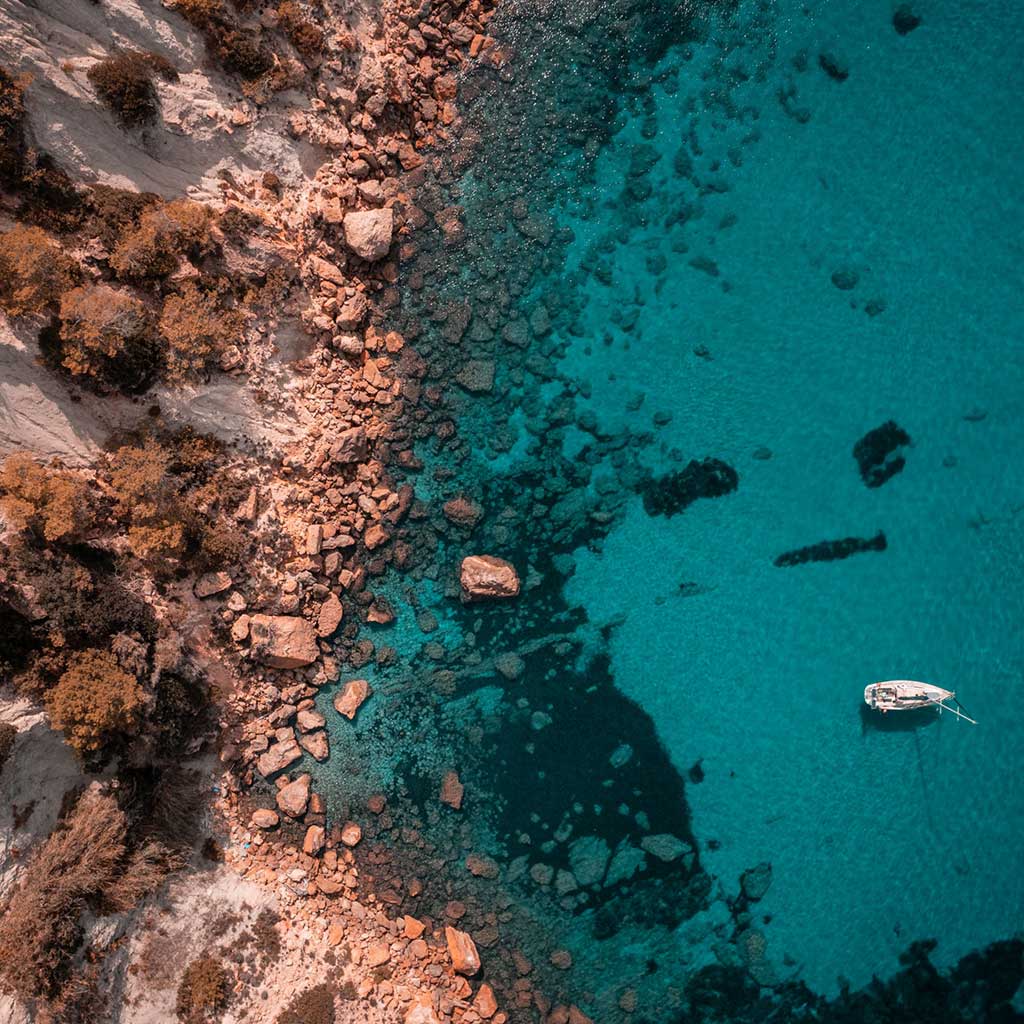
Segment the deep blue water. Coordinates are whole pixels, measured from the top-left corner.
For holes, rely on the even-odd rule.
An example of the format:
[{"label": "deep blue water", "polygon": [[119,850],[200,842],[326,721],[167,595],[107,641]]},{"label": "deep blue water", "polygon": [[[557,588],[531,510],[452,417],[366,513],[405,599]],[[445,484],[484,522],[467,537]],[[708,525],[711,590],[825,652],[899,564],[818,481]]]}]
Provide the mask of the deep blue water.
[{"label": "deep blue water", "polygon": [[[701,965],[742,963],[734,939],[757,932],[775,978],[797,977],[824,995],[894,974],[910,941],[935,938],[937,966],[1019,931],[1024,910],[1024,745],[1021,740],[1024,514],[1022,294],[1024,8],[1011,2],[914,3],[921,25],[901,36],[889,0],[786,2],[699,11],[695,29],[603,81],[608,95],[557,63],[529,65],[506,89],[521,152],[544,152],[533,166],[473,169],[456,190],[466,207],[467,248],[433,257],[437,303],[466,302],[474,312],[458,346],[418,290],[406,302],[424,326],[417,343],[440,366],[481,355],[497,362],[496,390],[480,398],[449,388],[465,448],[424,441],[416,494],[435,508],[432,554],[382,585],[400,615],[373,638],[398,649],[397,667],[362,670],[379,689],[354,726],[332,720],[333,759],[318,781],[348,807],[380,788],[409,803],[436,847],[493,855],[533,928],[574,953],[569,993],[590,991],[600,1020],[615,1020],[617,994],[632,985],[649,1007],[667,1007]],[[646,832],[684,834],[690,828],[705,881],[660,874],[650,855],[616,892],[617,931],[597,921],[614,887],[554,892],[535,865],[572,866],[571,842],[591,834],[631,857]],[[861,707],[864,684],[891,677],[923,678],[956,691],[979,726],[935,714],[880,724]],[[735,493],[697,501],[673,517],[650,515],[634,485],[707,456],[727,462],[740,478]],[[515,611],[461,606],[452,584],[459,557],[483,549],[515,561],[527,585]],[[866,487],[852,452],[858,438],[891,418],[911,436],[903,469],[878,488]],[[881,531],[887,548],[783,569],[772,561],[788,549]],[[436,517],[436,504],[461,490],[483,501],[486,521],[473,535],[452,535]],[[456,826],[432,807],[438,778],[458,767],[471,795]],[[770,861],[773,884],[749,917],[734,917],[741,872]],[[521,676],[496,671],[494,657],[515,650],[525,659]],[[516,95],[532,92],[535,120],[514,121]],[[603,136],[585,128],[595,105],[609,113]],[[562,148],[546,134],[572,136],[577,112],[586,131]],[[672,902],[682,892],[701,894],[700,905]],[[508,40],[528,49],[513,18]],[[630,920],[628,904],[655,908]],[[470,884],[454,873],[445,893]]]}]

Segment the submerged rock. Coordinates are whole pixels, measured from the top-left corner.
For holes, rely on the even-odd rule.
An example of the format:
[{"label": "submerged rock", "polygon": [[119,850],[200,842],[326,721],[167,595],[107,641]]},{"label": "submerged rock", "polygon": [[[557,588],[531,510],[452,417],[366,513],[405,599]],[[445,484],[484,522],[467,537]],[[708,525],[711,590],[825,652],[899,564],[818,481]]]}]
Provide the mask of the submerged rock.
[{"label": "submerged rock", "polygon": [[879,531],[874,537],[868,538],[849,537],[837,540],[827,541],[786,552],[776,557],[773,564],[778,567],[789,567],[809,562],[816,562],[841,560],[855,554],[870,551],[882,551],[887,549],[887,541],[883,531]]},{"label": "submerged rock", "polygon": [[823,71],[833,80],[841,82],[846,80],[849,76],[849,70],[847,64],[842,58],[831,52],[823,52],[819,54],[819,64]]},{"label": "submerged rock", "polygon": [[662,862],[669,863],[677,860],[687,854],[692,853],[692,847],[686,842],[671,834],[664,833],[645,836],[640,843],[641,848]]},{"label": "submerged rock", "polygon": [[367,681],[362,679],[354,679],[347,682],[341,692],[335,696],[333,703],[334,709],[347,718],[353,720],[362,704],[372,695],[372,689]]},{"label": "submerged rock", "polygon": [[751,901],[759,901],[767,893],[772,881],[772,865],[768,862],[762,862],[754,867],[743,872],[740,879],[741,889],[746,898]]},{"label": "submerged rock", "polygon": [[473,555],[465,557],[461,563],[460,576],[463,599],[468,601],[496,598],[508,598],[518,596],[520,589],[520,581],[515,567],[505,560],[489,555]]},{"label": "submerged rock", "polygon": [[738,487],[739,476],[735,469],[718,459],[706,458],[701,461],[693,460],[681,471],[643,481],[638,488],[643,497],[644,508],[650,516],[663,515],[669,517],[682,511],[699,498],[716,498],[732,492]]},{"label": "submerged rock", "polygon": [[902,4],[896,8],[892,20],[895,31],[901,36],[905,36],[921,25],[922,19],[917,15],[913,11],[909,4]]},{"label": "submerged rock", "polygon": [[853,455],[857,463],[862,480],[870,488],[875,488],[880,486],[903,469],[906,463],[901,449],[911,444],[911,438],[895,421],[890,420],[865,434],[853,447]]},{"label": "submerged rock", "polygon": [[464,787],[455,771],[448,771],[443,778],[439,798],[441,802],[456,810],[461,809],[464,793]]},{"label": "submerged rock", "polygon": [[320,654],[313,626],[303,618],[296,616],[277,616],[259,614],[251,616],[250,625],[251,650],[263,663],[276,668],[299,668],[316,661]]}]

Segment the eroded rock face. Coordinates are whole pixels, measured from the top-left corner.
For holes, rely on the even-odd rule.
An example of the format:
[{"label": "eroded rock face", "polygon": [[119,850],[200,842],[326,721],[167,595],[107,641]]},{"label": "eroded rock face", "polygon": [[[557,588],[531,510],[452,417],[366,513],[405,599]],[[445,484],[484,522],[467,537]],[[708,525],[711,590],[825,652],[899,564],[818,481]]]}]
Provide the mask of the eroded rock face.
[{"label": "eroded rock face", "polygon": [[394,229],[393,211],[389,208],[351,212],[345,215],[343,223],[346,244],[359,257],[370,262],[374,262],[386,256],[390,248]]},{"label": "eroded rock face", "polygon": [[293,818],[298,818],[305,814],[309,803],[310,791],[310,777],[307,773],[285,786],[278,792],[276,800],[278,808],[284,813]]},{"label": "eroded rock face", "polygon": [[299,668],[315,662],[319,655],[315,631],[310,623],[298,616],[277,616],[258,614],[250,618],[250,636],[254,653],[266,665],[277,668]]},{"label": "eroded rock face", "polygon": [[479,955],[473,940],[467,933],[446,925],[445,934],[449,953],[455,971],[468,977],[476,974],[481,967]]},{"label": "eroded rock face", "polygon": [[368,697],[372,695],[372,689],[366,680],[356,679],[347,681],[341,692],[334,697],[333,705],[338,712],[350,720],[354,719],[359,709]]},{"label": "eroded rock face", "polygon": [[462,560],[460,574],[460,579],[464,600],[482,600],[496,598],[508,598],[518,596],[520,589],[520,581],[515,567],[505,560],[489,555],[471,555]]}]

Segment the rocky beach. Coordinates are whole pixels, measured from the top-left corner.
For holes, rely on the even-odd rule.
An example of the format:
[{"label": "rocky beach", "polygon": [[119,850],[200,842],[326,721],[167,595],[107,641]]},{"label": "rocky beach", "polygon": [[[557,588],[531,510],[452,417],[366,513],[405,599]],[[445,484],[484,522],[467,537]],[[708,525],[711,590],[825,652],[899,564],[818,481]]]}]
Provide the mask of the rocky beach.
[{"label": "rocky beach", "polygon": [[[782,132],[811,132],[869,50],[828,3],[798,15],[766,5],[480,0],[245,3],[226,0],[10,1],[0,11],[0,620],[0,1022],[357,1024],[661,1024],[706,1021],[1016,1020],[1024,1017],[1024,939],[1011,920],[1020,882],[993,876],[966,844],[954,871],[982,899],[1002,885],[1008,916],[988,910],[961,932],[909,901],[853,935],[839,920],[858,898],[843,891],[801,946],[798,860],[835,842],[814,838],[810,805],[791,834],[762,791],[734,798],[745,818],[723,812],[762,750],[702,705],[753,674],[734,652],[772,644],[737,631],[710,655],[698,645],[767,600],[743,586],[800,587],[808,572],[860,573],[908,548],[900,495],[921,484],[921,467],[953,473],[931,409],[915,405],[902,378],[870,405],[845,366],[857,410],[815,409],[845,432],[818,463],[799,432],[749,411],[786,362],[770,338],[755,356],[742,348],[754,307],[776,326],[730,245],[746,224],[745,177]],[[804,241],[800,266],[844,319],[819,332],[882,363],[886,321],[901,317],[900,276],[874,249]],[[992,451],[1013,449],[1012,371],[992,382],[970,365],[982,408],[958,393],[941,414],[964,430],[993,428]],[[873,5],[866,30],[889,46],[927,42],[932,13]],[[1014,476],[991,493],[989,524],[1007,573],[1016,571]],[[758,371],[737,390],[751,430],[712,428],[739,365]],[[824,514],[797,482],[796,450],[850,514]],[[781,466],[801,508],[754,506]],[[825,392],[828,351],[808,355],[809,383],[792,371],[797,395]],[[1001,804],[1015,822],[1021,792],[1011,784]],[[711,612],[719,586],[740,605]],[[724,556],[716,529],[743,534]],[[966,466],[976,494],[992,476]],[[998,341],[1004,324],[979,303]]]}]

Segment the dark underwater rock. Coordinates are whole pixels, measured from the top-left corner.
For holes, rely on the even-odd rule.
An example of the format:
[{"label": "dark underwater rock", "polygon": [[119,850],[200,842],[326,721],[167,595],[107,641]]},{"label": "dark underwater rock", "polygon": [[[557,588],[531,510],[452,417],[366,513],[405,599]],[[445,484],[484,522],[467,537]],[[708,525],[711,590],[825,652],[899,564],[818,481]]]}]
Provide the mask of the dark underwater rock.
[{"label": "dark underwater rock", "polygon": [[892,20],[895,31],[901,36],[905,36],[920,26],[922,19],[914,13],[909,4],[901,4],[894,12]]},{"label": "dark underwater rock", "polygon": [[911,438],[894,420],[890,420],[865,434],[854,446],[853,453],[858,465],[861,477],[867,487],[875,488],[880,486],[903,469],[906,463],[901,449],[911,444]]},{"label": "dark underwater rock", "polygon": [[874,537],[868,538],[851,537],[823,542],[782,553],[773,560],[776,567],[789,567],[806,563],[841,560],[855,554],[870,551],[884,551],[887,547],[887,541],[883,531],[879,531]]},{"label": "dark underwater rock", "polygon": [[700,498],[718,498],[736,490],[739,480],[737,471],[719,459],[706,458],[701,461],[693,460],[681,471],[643,481],[638,488],[643,497],[644,508],[650,516],[663,515],[669,517],[681,511]]},{"label": "dark underwater rock", "polygon": [[841,82],[846,80],[849,76],[849,70],[845,61],[839,56],[831,52],[823,52],[819,54],[819,65],[826,74],[835,81]]},{"label": "dark underwater rock", "polygon": [[762,899],[767,892],[772,882],[772,865],[768,862],[761,862],[753,868],[744,871],[740,878],[741,890],[748,900],[755,901]]},{"label": "dark underwater rock", "polygon": [[856,287],[859,281],[859,275],[857,271],[851,268],[842,267],[832,273],[831,280],[834,286],[841,291],[849,291]]}]

